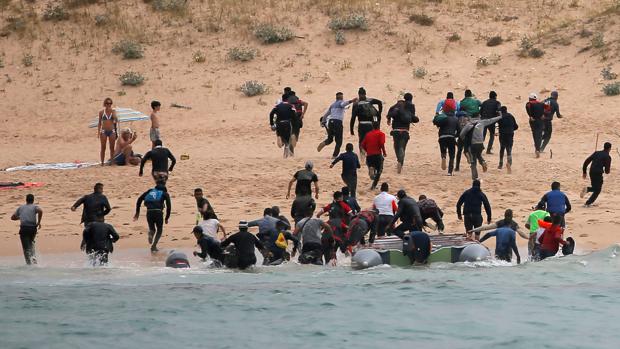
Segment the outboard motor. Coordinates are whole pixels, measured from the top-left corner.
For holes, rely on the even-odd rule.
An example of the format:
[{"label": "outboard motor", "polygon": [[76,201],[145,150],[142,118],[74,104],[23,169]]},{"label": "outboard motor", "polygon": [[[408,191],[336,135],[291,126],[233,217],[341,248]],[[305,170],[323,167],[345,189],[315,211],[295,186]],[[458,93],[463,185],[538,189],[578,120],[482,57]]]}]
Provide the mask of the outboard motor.
[{"label": "outboard motor", "polygon": [[175,268],[190,268],[190,266],[188,258],[185,253],[172,251],[169,255],[166,260],[166,267]]}]

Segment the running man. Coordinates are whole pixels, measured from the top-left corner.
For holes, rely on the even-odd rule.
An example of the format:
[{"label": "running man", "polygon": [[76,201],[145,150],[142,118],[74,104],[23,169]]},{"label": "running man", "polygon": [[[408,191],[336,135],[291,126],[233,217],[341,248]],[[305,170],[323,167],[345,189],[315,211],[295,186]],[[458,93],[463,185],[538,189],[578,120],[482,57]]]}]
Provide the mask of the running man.
[{"label": "running man", "polygon": [[204,195],[202,188],[196,188],[194,191],[194,198],[195,198],[198,211],[197,218],[197,226],[204,213],[209,212],[213,214],[216,220],[218,215],[216,215],[212,206],[209,201]]},{"label": "running man", "polygon": [[103,193],[103,189],[104,187],[102,183],[96,183],[94,187],[94,192],[91,194],[83,196],[75,202],[71,208],[71,211],[75,211],[79,206],[83,205],[83,209],[80,223],[82,223],[86,226],[95,221],[97,216],[101,215],[104,216],[111,212],[111,208],[107,198]]},{"label": "running man", "polygon": [[293,177],[289,183],[287,192],[286,199],[290,199],[290,193],[293,183],[297,182],[296,183],[295,193],[296,197],[303,196],[312,196],[311,185],[314,182],[315,194],[315,198],[318,199],[319,195],[318,177],[313,171],[313,162],[309,160],[305,162],[305,168],[296,172]]},{"label": "running man", "polygon": [[435,114],[446,113],[451,113],[449,112],[455,113],[459,111],[460,111],[460,103],[454,99],[454,95],[453,92],[448,92],[446,96],[446,99],[442,100],[439,101],[436,107]]},{"label": "running man", "polygon": [[117,128],[118,126],[118,119],[115,110],[112,108],[113,102],[111,98],[106,98],[103,103],[104,109],[99,112],[98,119],[97,136],[100,140],[101,144],[100,155],[101,163],[102,167],[104,164],[106,148],[106,145],[109,141],[110,153],[110,160],[115,153],[115,144],[118,132]]},{"label": "running man", "polygon": [[[148,235],[148,241],[151,246],[151,252],[158,252],[157,245],[163,233],[163,223],[168,224],[171,212],[171,200],[164,183],[159,181],[155,187],[144,192],[138,199],[136,203],[136,210],[133,220],[138,221],[140,213],[140,208],[143,202],[147,210],[147,221],[149,230]],[[165,205],[166,211],[166,215],[164,220],[163,211]]]},{"label": "running man", "polygon": [[34,204],[34,195],[29,193],[26,197],[26,204],[17,208],[15,212],[11,217],[12,221],[20,220],[20,225],[19,234],[25,260],[27,265],[36,264],[35,238],[38,231],[41,227],[41,220],[43,215],[43,211],[39,206]]},{"label": "running man", "polygon": [[384,158],[387,154],[385,148],[385,135],[379,128],[379,123],[375,123],[373,126],[373,130],[367,133],[361,144],[361,147],[366,154],[366,162],[369,172],[369,176],[372,181],[371,190],[375,189],[380,179],[383,169]]},{"label": "running man", "polygon": [[[470,153],[470,163],[472,176],[472,180],[480,179],[479,178],[477,166],[478,161],[482,165],[483,172],[487,172],[487,164],[482,155],[484,148],[484,131],[487,126],[494,124],[503,117],[500,115],[493,118],[485,119],[471,119],[467,125],[462,130],[459,137],[463,139],[465,149]],[[495,132],[495,126],[493,126],[493,132]]]},{"label": "running man", "polygon": [[404,93],[404,100],[399,101],[389,109],[387,116],[387,124],[392,126],[391,136],[393,137],[394,148],[397,159],[397,173],[401,173],[404,162],[406,148],[410,137],[410,125],[413,123],[418,123],[419,119],[415,114],[415,106],[413,103],[413,95],[410,93]]},{"label": "running man", "polygon": [[121,133],[117,140],[116,153],[110,164],[120,166],[131,165],[136,166],[140,164],[141,160],[140,155],[134,153],[132,144],[136,141],[137,137],[137,133],[126,127]]},{"label": "running man", "polygon": [[336,144],[333,153],[332,158],[336,158],[339,154],[343,139],[343,124],[345,109],[349,104],[357,102],[357,98],[346,101],[344,101],[343,92],[338,92],[336,95],[336,101],[331,104],[330,106],[321,118],[321,123],[327,126],[328,138],[318,145],[317,150],[319,152],[326,146],[330,144],[335,140]]},{"label": "running man", "polygon": [[500,109],[502,117],[498,123],[499,134],[500,150],[500,156],[498,168],[501,170],[503,166],[504,152],[506,152],[507,158],[506,168],[509,175],[511,173],[512,159],[512,151],[514,136],[514,132],[518,129],[518,125],[513,115],[507,112],[507,106],[502,106]]},{"label": "running man", "polygon": [[492,237],[496,237],[495,255],[496,259],[502,260],[507,262],[511,262],[512,257],[513,250],[517,258],[517,264],[520,264],[521,259],[516,242],[516,234],[514,230],[509,227],[500,227],[486,234],[480,239],[480,243],[481,243]]},{"label": "running man", "polygon": [[158,101],[152,101],[151,104],[152,112],[150,116],[151,125],[150,132],[150,139],[152,143],[152,148],[156,148],[157,144],[156,142],[161,140],[160,131],[160,125],[158,112],[160,111],[161,107],[161,103]]},{"label": "running man", "polygon": [[[468,240],[472,238],[472,231],[477,228],[483,225],[482,209],[483,205],[487,216],[487,224],[490,224],[492,220],[492,215],[491,206],[486,195],[481,191],[481,184],[479,180],[474,180],[471,188],[465,191],[460,197],[456,205],[457,215],[459,220],[464,220],[464,225]],[[479,240],[480,232],[475,232],[475,240]]]},{"label": "running man", "polygon": [[[176,159],[169,149],[164,147],[162,141],[159,139],[154,142],[154,148],[146,153],[143,157],[140,164],[139,176],[143,176],[143,171],[145,163],[150,159],[152,162],[152,176],[155,181],[161,181],[165,183],[168,179],[169,171],[171,173],[176,163]],[[168,159],[170,159],[171,163],[168,167]]]},{"label": "running man", "polygon": [[295,148],[296,144],[299,140],[300,136],[300,131],[303,126],[303,119],[307,111],[308,107],[308,102],[304,101],[297,97],[295,91],[289,91],[289,103],[292,104],[295,110],[295,117],[292,121],[292,132],[294,136],[291,140],[292,147],[291,150]]},{"label": "running man", "polygon": [[[500,110],[501,104],[497,99],[497,93],[494,91],[490,91],[489,95],[489,99],[483,102],[480,108],[480,115],[482,120],[491,119],[495,117],[499,114]],[[483,141],[482,143],[484,147],[484,140],[486,137],[488,131],[489,134],[489,139],[487,147],[487,154],[492,154],[492,148],[494,143],[495,131],[496,127],[495,122],[485,125],[483,133]]]},{"label": "running man", "polygon": [[530,93],[529,100],[526,104],[526,111],[529,117],[529,121],[532,132],[535,150],[536,159],[540,157],[541,148],[542,144],[542,139],[545,126],[544,121],[544,115],[545,109],[544,104],[537,100],[537,93]]},{"label": "running man", "polygon": [[[385,182],[380,185],[381,192],[373,199],[373,209],[378,210],[378,216],[376,222],[376,234],[380,237],[384,237],[393,220],[394,214],[398,211],[398,207],[395,195],[389,194],[389,184]],[[371,241],[374,241],[374,236],[371,236]]]},{"label": "running man", "polygon": [[[442,170],[448,169],[448,176],[452,176],[453,172],[459,127],[459,121],[452,110],[441,114],[437,114],[433,120],[433,124],[438,127],[438,142],[440,147],[441,161],[441,166]],[[446,156],[449,155],[449,162],[447,167],[446,165]]]},{"label": "running man", "polygon": [[557,101],[559,97],[558,91],[552,91],[551,96],[543,101],[545,107],[544,118],[544,127],[542,139],[541,152],[543,152],[550,141],[552,134],[552,125],[554,114],[558,118],[562,118],[562,115],[560,114],[559,105]]},{"label": "running man", "polygon": [[269,114],[269,119],[271,130],[276,132],[278,147],[284,147],[284,158],[294,155],[294,148],[295,144],[293,141],[294,136],[293,133],[293,124],[292,124],[297,117],[295,108],[289,101],[292,96],[282,95],[282,102],[276,105]]},{"label": "running man", "polygon": [[358,156],[353,152],[354,148],[352,143],[347,143],[345,148],[346,152],[341,154],[332,161],[330,168],[332,168],[340,161],[342,161],[342,169],[341,178],[348,188],[351,196],[356,197],[357,181],[357,169],[361,168]]},{"label": "running man", "polygon": [[106,265],[108,262],[108,255],[113,252],[113,244],[118,241],[120,237],[112,225],[105,223],[103,215],[98,215],[95,221],[84,228],[81,249],[85,251],[89,257],[90,262],[94,266]]},{"label": "running man", "polygon": [[221,243],[221,248],[225,249],[231,244],[233,244],[236,250],[236,255],[237,261],[236,265],[226,265],[230,268],[237,268],[243,270],[253,266],[257,261],[255,253],[255,246],[264,255],[268,254],[264,246],[256,236],[248,231],[248,225],[246,221],[239,221],[239,232],[233,234]]},{"label": "running man", "polygon": [[[355,136],[354,129],[356,117],[359,121],[358,128],[358,136],[360,147],[360,152],[362,157],[365,157],[361,144],[367,134],[373,130],[373,124],[380,124],[383,107],[382,101],[372,98],[366,97],[366,90],[361,86],[358,91],[358,102],[353,103],[351,120],[350,121],[350,131],[351,135]],[[378,109],[373,106],[376,105]]]},{"label": "running man", "polygon": [[546,210],[552,217],[559,216],[561,217],[561,225],[564,229],[565,225],[565,215],[571,211],[572,207],[570,202],[566,194],[561,191],[561,184],[557,181],[552,183],[551,188],[552,190],[546,193],[541,199],[538,204],[538,207],[546,207]]},{"label": "running man", "polygon": [[590,167],[589,174],[591,182],[591,186],[583,189],[580,196],[582,198],[589,192],[593,193],[585,203],[585,207],[590,207],[596,200],[601,192],[603,183],[603,173],[608,174],[610,173],[611,165],[611,159],[610,155],[612,144],[608,142],[605,142],[603,150],[595,152],[586,159],[583,165],[583,172],[582,176],[585,180],[587,177],[586,173],[587,171],[589,165]]},{"label": "running man", "polygon": [[481,103],[473,94],[471,90],[467,89],[464,94],[464,98],[460,102],[460,110],[464,112],[468,118],[476,118],[480,117]]},{"label": "running man", "polygon": [[314,199],[309,195],[305,196],[297,196],[293,202],[291,206],[291,216],[296,224],[304,218],[307,217],[307,212],[309,211],[313,212],[316,208],[316,203]]},{"label": "running man", "polygon": [[[408,196],[405,190],[400,189],[397,194],[398,200],[398,210],[394,216],[390,226],[392,228],[392,233],[402,239],[404,238],[406,232],[421,231],[423,224],[423,220],[418,205],[414,199]],[[394,228],[395,224],[400,218],[401,224]]]}]

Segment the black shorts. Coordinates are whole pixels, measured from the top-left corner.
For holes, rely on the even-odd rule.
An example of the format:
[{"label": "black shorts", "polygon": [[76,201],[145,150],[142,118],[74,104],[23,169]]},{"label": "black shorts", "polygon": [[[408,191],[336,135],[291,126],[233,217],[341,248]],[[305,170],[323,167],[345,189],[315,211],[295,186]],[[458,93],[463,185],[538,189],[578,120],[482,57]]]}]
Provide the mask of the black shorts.
[{"label": "black shorts", "polygon": [[368,167],[372,167],[376,169],[382,168],[383,162],[384,159],[382,155],[371,155],[366,157],[366,163]]}]

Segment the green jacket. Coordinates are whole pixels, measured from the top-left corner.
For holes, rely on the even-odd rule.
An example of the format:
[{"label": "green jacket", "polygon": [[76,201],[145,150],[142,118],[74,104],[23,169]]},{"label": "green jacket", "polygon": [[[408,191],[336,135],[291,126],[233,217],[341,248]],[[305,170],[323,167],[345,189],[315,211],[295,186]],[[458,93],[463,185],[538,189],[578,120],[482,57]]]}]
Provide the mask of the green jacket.
[{"label": "green jacket", "polygon": [[481,102],[477,99],[473,97],[467,97],[460,101],[460,109],[465,112],[466,112],[467,116],[471,117],[475,117],[479,115],[481,106]]}]

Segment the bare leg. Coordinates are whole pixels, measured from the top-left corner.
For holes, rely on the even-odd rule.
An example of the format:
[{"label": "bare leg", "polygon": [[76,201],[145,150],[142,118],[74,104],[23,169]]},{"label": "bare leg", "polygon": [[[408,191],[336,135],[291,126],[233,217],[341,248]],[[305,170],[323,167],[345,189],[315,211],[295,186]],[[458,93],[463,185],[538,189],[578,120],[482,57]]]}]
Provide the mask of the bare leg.
[{"label": "bare leg", "polygon": [[103,167],[105,158],[106,146],[107,136],[103,133],[101,133],[100,136],[100,144],[101,142],[100,155],[101,164]]},{"label": "bare leg", "polygon": [[116,140],[117,138],[115,133],[113,133],[109,138],[110,155],[110,159],[111,161],[115,153],[115,146]]}]

